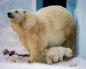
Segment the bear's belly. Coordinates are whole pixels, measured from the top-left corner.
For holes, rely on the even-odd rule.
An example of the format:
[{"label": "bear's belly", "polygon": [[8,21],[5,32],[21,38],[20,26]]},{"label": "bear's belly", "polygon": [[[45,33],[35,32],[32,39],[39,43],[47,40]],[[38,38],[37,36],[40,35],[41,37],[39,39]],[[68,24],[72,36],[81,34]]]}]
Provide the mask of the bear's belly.
[{"label": "bear's belly", "polygon": [[56,32],[58,33],[54,32],[56,33],[52,33],[48,35],[49,40],[49,44],[47,44],[51,47],[52,46],[58,46],[63,44],[65,40],[65,34],[62,32]]}]

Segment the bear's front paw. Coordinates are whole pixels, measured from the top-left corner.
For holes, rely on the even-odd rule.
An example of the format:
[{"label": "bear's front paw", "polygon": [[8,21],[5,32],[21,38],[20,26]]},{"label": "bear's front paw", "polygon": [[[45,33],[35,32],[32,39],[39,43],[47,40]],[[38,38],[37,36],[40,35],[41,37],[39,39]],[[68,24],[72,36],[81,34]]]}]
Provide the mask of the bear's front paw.
[{"label": "bear's front paw", "polygon": [[33,62],[30,56],[28,59],[28,63],[32,63]]},{"label": "bear's front paw", "polygon": [[49,65],[53,64],[52,61],[53,60],[47,60],[47,64],[51,64]]}]

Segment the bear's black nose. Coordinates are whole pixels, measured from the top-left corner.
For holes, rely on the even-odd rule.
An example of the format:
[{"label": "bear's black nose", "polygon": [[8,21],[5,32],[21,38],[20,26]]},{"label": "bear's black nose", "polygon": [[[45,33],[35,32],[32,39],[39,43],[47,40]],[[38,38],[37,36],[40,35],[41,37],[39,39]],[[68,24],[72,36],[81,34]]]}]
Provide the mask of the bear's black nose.
[{"label": "bear's black nose", "polygon": [[10,12],[7,13],[7,14],[9,18],[14,18],[13,14]]},{"label": "bear's black nose", "polygon": [[8,12],[7,15],[10,16],[11,14],[11,12]]}]

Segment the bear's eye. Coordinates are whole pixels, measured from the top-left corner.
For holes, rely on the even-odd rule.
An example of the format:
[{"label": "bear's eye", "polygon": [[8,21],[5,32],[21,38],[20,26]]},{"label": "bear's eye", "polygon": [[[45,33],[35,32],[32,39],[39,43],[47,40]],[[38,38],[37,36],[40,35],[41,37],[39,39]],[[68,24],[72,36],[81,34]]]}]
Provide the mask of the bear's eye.
[{"label": "bear's eye", "polygon": [[26,13],[26,11],[23,12]]},{"label": "bear's eye", "polygon": [[15,12],[16,13],[18,13],[17,9]]}]

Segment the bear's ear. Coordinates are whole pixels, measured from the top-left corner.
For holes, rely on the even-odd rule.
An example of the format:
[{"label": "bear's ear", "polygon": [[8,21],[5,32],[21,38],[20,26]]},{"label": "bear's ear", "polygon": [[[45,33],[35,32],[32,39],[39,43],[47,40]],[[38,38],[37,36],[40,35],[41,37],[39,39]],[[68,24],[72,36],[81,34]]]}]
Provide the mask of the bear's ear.
[{"label": "bear's ear", "polygon": [[64,53],[66,54],[67,53],[67,49],[65,47]]},{"label": "bear's ear", "polygon": [[69,48],[65,48],[66,52],[68,52],[72,50]]},{"label": "bear's ear", "polygon": [[65,48],[64,52],[65,50],[65,55],[69,50],[69,48]]}]

